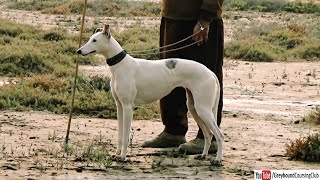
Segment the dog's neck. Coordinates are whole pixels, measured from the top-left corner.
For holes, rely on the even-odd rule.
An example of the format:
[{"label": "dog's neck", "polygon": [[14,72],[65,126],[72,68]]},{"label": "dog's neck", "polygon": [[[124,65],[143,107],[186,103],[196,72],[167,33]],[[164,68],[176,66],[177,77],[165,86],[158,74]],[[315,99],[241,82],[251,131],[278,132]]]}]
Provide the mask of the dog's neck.
[{"label": "dog's neck", "polygon": [[127,53],[125,51],[121,51],[121,52],[113,57],[106,60],[106,63],[110,66],[112,66],[118,64],[120,62],[126,57]]},{"label": "dog's neck", "polygon": [[105,48],[105,49],[101,54],[107,59],[111,58],[115,56],[121,52],[123,51],[123,49],[117,41],[111,36],[110,39],[110,41],[107,48]]}]

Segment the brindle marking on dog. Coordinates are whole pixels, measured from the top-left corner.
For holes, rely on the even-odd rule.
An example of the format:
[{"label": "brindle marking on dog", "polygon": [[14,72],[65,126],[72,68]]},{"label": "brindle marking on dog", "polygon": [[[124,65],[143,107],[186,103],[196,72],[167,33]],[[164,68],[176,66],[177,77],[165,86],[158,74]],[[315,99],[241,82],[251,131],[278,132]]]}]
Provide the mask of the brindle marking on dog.
[{"label": "brindle marking on dog", "polygon": [[174,69],[176,67],[177,61],[175,60],[167,60],[166,62],[166,66],[170,69]]}]

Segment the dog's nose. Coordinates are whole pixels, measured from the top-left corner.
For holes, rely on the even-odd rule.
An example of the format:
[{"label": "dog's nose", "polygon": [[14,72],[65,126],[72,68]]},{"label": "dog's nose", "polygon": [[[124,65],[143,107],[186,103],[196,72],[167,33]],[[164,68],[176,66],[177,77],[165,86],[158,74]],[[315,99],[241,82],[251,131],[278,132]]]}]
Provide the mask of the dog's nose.
[{"label": "dog's nose", "polygon": [[78,54],[82,54],[81,50],[79,49],[75,52]]}]

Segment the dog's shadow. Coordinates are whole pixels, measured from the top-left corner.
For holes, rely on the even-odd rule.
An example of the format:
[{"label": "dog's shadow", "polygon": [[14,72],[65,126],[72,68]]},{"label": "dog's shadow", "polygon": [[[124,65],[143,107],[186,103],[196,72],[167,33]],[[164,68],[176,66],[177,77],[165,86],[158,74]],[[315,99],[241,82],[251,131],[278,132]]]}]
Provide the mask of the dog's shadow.
[{"label": "dog's shadow", "polygon": [[162,148],[155,151],[152,147],[153,151],[154,152],[149,152],[133,154],[127,156],[126,160],[122,161],[123,160],[120,161],[115,159],[116,162],[121,163],[130,163],[128,164],[142,163],[141,161],[137,160],[131,160],[135,157],[146,157],[151,158],[158,159],[159,162],[164,160],[162,159],[177,159],[177,161],[186,161],[190,163],[191,161],[197,164],[199,163],[203,165],[207,165],[217,167],[217,168],[223,166],[222,163],[217,163],[214,159],[216,154],[211,154],[204,159],[201,160],[194,158],[198,155],[188,154],[185,150],[183,153],[180,149],[180,151],[176,148]]}]

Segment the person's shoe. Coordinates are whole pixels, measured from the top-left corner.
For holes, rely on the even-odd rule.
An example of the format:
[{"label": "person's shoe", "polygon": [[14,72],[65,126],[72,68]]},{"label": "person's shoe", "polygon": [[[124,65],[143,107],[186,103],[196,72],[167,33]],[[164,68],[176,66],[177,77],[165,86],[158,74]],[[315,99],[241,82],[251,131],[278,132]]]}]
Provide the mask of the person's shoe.
[{"label": "person's shoe", "polygon": [[[180,153],[184,153],[189,155],[200,154],[203,152],[203,148],[204,148],[205,141],[204,139],[196,138],[186,143],[180,145],[178,149],[178,150]],[[215,141],[213,141],[209,149],[208,154],[213,154],[217,152],[217,146]]]},{"label": "person's shoe", "polygon": [[177,135],[173,135],[166,132],[163,132],[156,137],[156,138],[149,140],[145,141],[142,145],[142,147],[157,148],[177,147],[181,144],[182,144],[186,142],[185,136]]}]

